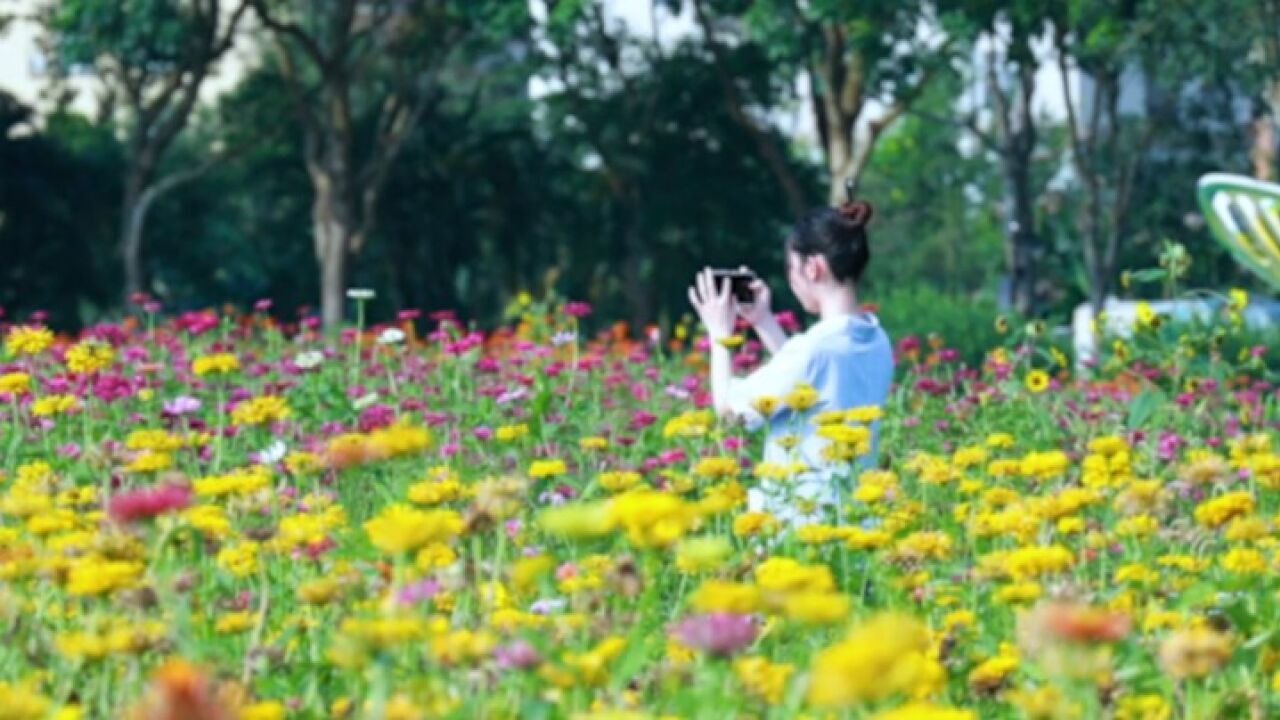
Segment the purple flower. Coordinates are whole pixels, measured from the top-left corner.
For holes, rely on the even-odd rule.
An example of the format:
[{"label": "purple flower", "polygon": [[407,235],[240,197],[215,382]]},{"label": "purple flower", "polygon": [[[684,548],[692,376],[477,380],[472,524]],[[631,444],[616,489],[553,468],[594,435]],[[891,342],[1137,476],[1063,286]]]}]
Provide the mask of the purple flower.
[{"label": "purple flower", "polygon": [[541,657],[535,648],[525,640],[517,639],[507,644],[496,647],[494,651],[494,656],[499,667],[511,669],[523,669],[535,666],[541,661]]},{"label": "purple flower", "polygon": [[691,648],[702,650],[713,655],[724,656],[733,654],[745,648],[755,641],[758,631],[755,619],[750,615],[722,612],[712,613],[687,617],[675,626],[674,633],[681,643]]}]

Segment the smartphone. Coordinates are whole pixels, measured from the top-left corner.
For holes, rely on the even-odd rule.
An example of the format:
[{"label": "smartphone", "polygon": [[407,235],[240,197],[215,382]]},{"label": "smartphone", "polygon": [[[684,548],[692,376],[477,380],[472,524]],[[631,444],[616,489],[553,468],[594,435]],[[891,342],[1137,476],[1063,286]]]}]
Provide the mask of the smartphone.
[{"label": "smartphone", "polygon": [[725,278],[731,282],[731,289],[734,296],[740,304],[751,304],[754,300],[755,295],[750,285],[755,281],[756,276],[753,272],[744,270],[712,269],[712,275],[718,289]]}]

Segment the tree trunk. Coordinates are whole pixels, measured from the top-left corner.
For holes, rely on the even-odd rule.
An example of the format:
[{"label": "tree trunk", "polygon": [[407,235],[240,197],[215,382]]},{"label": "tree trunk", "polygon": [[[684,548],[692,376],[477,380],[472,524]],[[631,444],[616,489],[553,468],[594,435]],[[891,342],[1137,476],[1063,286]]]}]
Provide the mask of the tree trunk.
[{"label": "tree trunk", "polygon": [[141,253],[144,213],[140,210],[143,180],[135,170],[126,175],[121,213],[120,248],[123,262],[124,276],[124,304],[127,308],[143,288],[145,281]]},{"label": "tree trunk", "polygon": [[351,238],[355,230],[347,200],[339,190],[343,183],[328,172],[312,174],[315,193],[312,214],[315,246],[320,273],[321,316],[325,331],[332,332],[338,330],[344,318],[347,264]]},{"label": "tree trunk", "polygon": [[1034,224],[1034,211],[1027,159],[1011,152],[1004,159],[1006,217],[1005,222],[1006,264],[1010,272],[1009,300],[1014,312],[1024,316],[1030,316],[1036,309],[1035,285],[1036,281],[1037,241]]}]

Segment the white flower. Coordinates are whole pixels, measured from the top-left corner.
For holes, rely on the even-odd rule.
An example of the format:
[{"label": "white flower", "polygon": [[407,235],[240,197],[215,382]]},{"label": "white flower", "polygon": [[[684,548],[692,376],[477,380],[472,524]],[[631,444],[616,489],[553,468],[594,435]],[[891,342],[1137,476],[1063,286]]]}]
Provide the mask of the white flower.
[{"label": "white flower", "polygon": [[305,370],[313,369],[323,362],[325,357],[323,352],[316,350],[306,350],[298,353],[294,359],[294,364],[299,368]]},{"label": "white flower", "polygon": [[346,292],[347,298],[355,300],[370,300],[374,298],[376,294],[374,290],[365,288],[349,288]]},{"label": "white flower", "polygon": [[404,341],[406,337],[405,332],[399,328],[389,327],[383,330],[379,335],[377,339],[378,343],[384,345],[391,345],[398,344]]},{"label": "white flower", "polygon": [[553,346],[559,347],[573,342],[577,340],[577,336],[576,332],[570,331],[561,331],[554,335],[551,340]]},{"label": "white flower", "polygon": [[378,399],[378,394],[374,391],[354,400],[352,404],[354,409],[358,410],[362,410],[375,403]]},{"label": "white flower", "polygon": [[286,456],[288,448],[284,441],[276,440],[256,454],[257,462],[264,464],[273,464],[280,461]]}]

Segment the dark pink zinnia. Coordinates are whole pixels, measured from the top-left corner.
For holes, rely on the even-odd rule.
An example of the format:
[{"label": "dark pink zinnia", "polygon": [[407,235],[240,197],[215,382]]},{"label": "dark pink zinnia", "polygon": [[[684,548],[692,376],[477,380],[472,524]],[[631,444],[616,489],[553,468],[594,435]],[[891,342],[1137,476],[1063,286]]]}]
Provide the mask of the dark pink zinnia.
[{"label": "dark pink zinnia", "polygon": [[142,488],[117,494],[111,500],[108,507],[108,513],[116,522],[131,523],[141,519],[151,518],[165,513],[183,509],[190,505],[192,498],[192,491],[188,486],[171,484],[146,488]]}]

